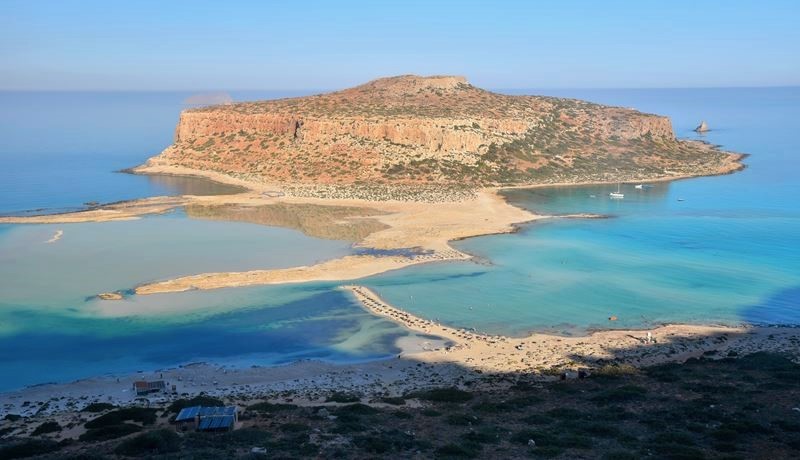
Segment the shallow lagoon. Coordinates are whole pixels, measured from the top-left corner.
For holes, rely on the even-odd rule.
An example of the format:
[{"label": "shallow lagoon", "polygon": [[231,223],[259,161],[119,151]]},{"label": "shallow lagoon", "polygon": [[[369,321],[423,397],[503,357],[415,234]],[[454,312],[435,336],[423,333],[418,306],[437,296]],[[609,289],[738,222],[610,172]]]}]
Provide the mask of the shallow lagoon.
[{"label": "shallow lagoon", "polygon": [[[531,330],[580,333],[591,327],[645,327],[659,322],[800,323],[800,183],[797,179],[800,144],[791,124],[800,117],[800,89],[576,91],[560,94],[671,115],[678,136],[688,136],[700,118],[706,118],[714,130],[703,139],[751,154],[748,169],[735,175],[662,183],[644,192],[624,184],[625,201],[610,201],[606,194],[617,186],[555,188],[508,192],[510,201],[546,214],[589,212],[615,216],[604,220],[554,220],[527,225],[517,234],[475,238],[455,244],[486,262],[433,264],[380,275],[363,281],[398,306],[442,322],[494,332],[521,334]],[[110,372],[129,372],[204,360],[239,365],[272,364],[307,358],[349,362],[396,354],[394,340],[406,332],[391,323],[368,314],[331,283],[257,287],[136,297],[117,302],[86,299],[99,292],[129,288],[144,281],[200,272],[275,267],[308,263],[351,251],[347,242],[314,240],[294,231],[237,222],[193,221],[178,213],[131,222],[37,226],[0,226],[0,365],[4,366],[0,390],[47,381],[60,381]],[[146,178],[113,174],[106,169],[101,179],[77,190],[27,188],[33,195],[19,198],[0,193],[4,209],[79,206],[85,196],[92,200],[111,178],[129,178],[141,186]],[[117,128],[115,140],[134,147],[135,155],[121,149],[107,160],[126,166],[140,162],[169,139],[180,99],[175,99],[158,121],[158,136],[137,138],[143,125],[135,124],[129,140]],[[69,154],[78,159],[81,142],[111,145],[111,138],[68,138]],[[128,198],[128,192],[114,189],[107,200]],[[65,230],[61,241],[44,244],[59,229]],[[50,138],[41,149],[65,144]],[[11,147],[27,145],[21,134]],[[153,191],[149,183],[133,195]],[[612,324],[606,319],[613,314],[620,318]]]},{"label": "shallow lagoon", "polygon": [[[608,215],[609,219],[545,221],[526,226],[518,234],[480,237],[455,244],[461,249],[490,261],[490,265],[457,264],[416,267],[376,277],[366,283],[392,303],[427,317],[437,317],[450,324],[499,333],[522,334],[531,330],[550,330],[558,332],[583,332],[588,328],[645,327],[663,322],[800,324],[800,179],[800,140],[790,124],[800,116],[800,88],[777,89],[576,91],[572,96],[671,115],[677,135],[695,137],[691,130],[702,117],[715,129],[701,139],[737,151],[748,152],[747,169],[732,175],[653,184],[653,188],[638,190],[634,184],[621,184],[625,200],[610,200],[608,195],[617,185],[546,188],[505,192],[511,202],[543,214],[594,213]],[[610,315],[618,316],[618,322],[608,322]]]},{"label": "shallow lagoon", "polygon": [[[396,353],[393,340],[404,332],[392,323],[370,316],[346,295],[327,284],[271,286],[131,297],[118,301],[105,301],[92,297],[97,293],[130,288],[142,282],[202,272],[274,268],[304,265],[353,253],[350,242],[311,238],[296,230],[254,224],[193,220],[178,212],[171,215],[150,217],[132,221],[59,225],[7,225],[0,227],[0,358],[4,370],[0,390],[49,381],[59,381],[112,372],[120,373],[171,366],[192,361],[223,362],[228,365],[277,364],[308,358],[344,361],[371,359]],[[56,242],[46,243],[58,229],[64,233]]]}]

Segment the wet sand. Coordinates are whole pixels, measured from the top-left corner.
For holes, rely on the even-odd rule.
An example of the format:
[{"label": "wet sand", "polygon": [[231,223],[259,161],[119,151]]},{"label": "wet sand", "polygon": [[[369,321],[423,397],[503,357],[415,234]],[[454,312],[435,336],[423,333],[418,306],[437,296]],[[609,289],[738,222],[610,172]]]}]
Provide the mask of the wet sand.
[{"label": "wet sand", "polygon": [[[188,291],[189,290],[317,281],[353,280],[417,264],[468,259],[472,257],[451,247],[449,241],[483,235],[513,232],[519,224],[545,218],[511,205],[493,189],[478,191],[467,200],[432,203],[408,201],[373,201],[357,199],[331,199],[308,197],[279,196],[265,193],[256,185],[249,192],[232,195],[161,197],[118,203],[87,211],[41,216],[0,218],[0,223],[54,223],[97,222],[134,219],[144,215],[164,213],[182,206],[191,206],[195,208],[236,205],[241,208],[280,204],[284,206],[298,205],[307,210],[310,204],[320,209],[331,208],[357,208],[374,212],[369,218],[381,225],[375,225],[354,244],[358,248],[384,250],[413,250],[414,254],[404,255],[353,255],[313,265],[274,270],[256,270],[241,272],[202,273],[174,279],[158,281],[132,287],[138,295]],[[265,186],[265,190],[274,190],[273,186]]]},{"label": "wet sand", "polygon": [[638,367],[668,362],[681,362],[708,352],[724,356],[731,351],[741,354],[763,351],[787,352],[800,357],[800,328],[764,328],[699,325],[665,325],[649,330],[611,330],[595,332],[587,336],[567,337],[537,333],[521,338],[484,334],[471,330],[452,328],[433,321],[421,318],[390,305],[369,289],[362,286],[344,286],[370,313],[390,319],[414,332],[437,336],[452,342],[453,346],[414,355],[415,359],[430,363],[451,363],[488,373],[537,372],[556,367],[592,366],[607,361],[624,362]]},{"label": "wet sand", "polygon": [[355,200],[333,200],[313,198],[280,197],[269,199],[281,202],[341,206],[355,206],[370,207],[380,211],[373,219],[385,224],[386,228],[371,233],[357,243],[358,247],[386,250],[415,249],[417,254],[401,256],[352,255],[311,266],[276,270],[258,270],[243,272],[206,273],[137,286],[135,293],[139,295],[241,286],[318,281],[353,280],[417,264],[468,259],[472,257],[451,247],[449,241],[487,234],[513,232],[517,224],[544,218],[508,204],[495,191],[478,192],[474,199],[459,202],[443,203],[387,202],[382,203],[362,202]]},{"label": "wet sand", "polygon": [[582,337],[564,337],[537,333],[518,338],[484,334],[474,331],[454,328],[421,318],[389,305],[369,289],[359,286],[343,286],[370,312],[389,319],[408,329],[409,334],[399,339],[396,344],[400,351],[397,356],[362,363],[338,364],[309,360],[278,366],[241,368],[204,363],[130,374],[108,375],[59,384],[45,384],[0,394],[0,416],[10,413],[28,416],[58,414],[73,414],[92,402],[109,402],[121,406],[137,404],[130,385],[137,380],[165,380],[169,386],[176,385],[176,393],[156,394],[148,397],[149,404],[162,404],[181,397],[203,393],[236,401],[291,398],[294,403],[323,404],[326,396],[335,391],[361,394],[366,399],[374,396],[401,395],[418,389],[466,384],[474,388],[502,388],[510,382],[502,376],[526,374],[545,380],[555,379],[562,373],[575,375],[575,371],[585,369],[590,372],[610,363],[639,367],[670,362],[683,362],[689,358],[703,356],[714,359],[763,351],[787,353],[797,359],[800,355],[800,328],[775,328],[667,325],[649,330],[619,330],[595,332]]}]

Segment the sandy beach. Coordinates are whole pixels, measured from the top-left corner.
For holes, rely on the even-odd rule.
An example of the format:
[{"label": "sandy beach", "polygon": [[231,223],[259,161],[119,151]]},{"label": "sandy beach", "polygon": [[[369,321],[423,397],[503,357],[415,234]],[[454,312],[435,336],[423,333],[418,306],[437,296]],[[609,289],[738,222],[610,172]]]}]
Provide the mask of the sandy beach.
[{"label": "sandy beach", "polygon": [[[157,395],[151,402],[163,402],[185,395],[204,393],[243,401],[291,397],[294,401],[321,401],[329,391],[350,391],[365,394],[401,394],[421,388],[469,382],[479,385],[498,385],[493,376],[523,373],[549,380],[563,372],[596,368],[609,363],[623,363],[638,367],[667,362],[681,362],[694,356],[727,357],[762,351],[784,352],[800,357],[800,329],[711,326],[707,325],[666,325],[649,330],[608,330],[574,338],[536,333],[523,337],[488,336],[477,331],[454,328],[421,318],[389,305],[364,286],[344,286],[366,310],[404,326],[410,333],[396,342],[399,354],[388,359],[352,364],[334,364],[315,361],[302,361],[283,366],[242,368],[201,363],[121,375],[107,375],[66,383],[43,384],[0,394],[0,414],[42,415],[74,412],[93,402],[111,402],[122,406],[136,403],[130,388],[134,380],[162,378],[176,387],[176,393]],[[315,205],[325,207],[356,207],[382,224],[355,243],[357,247],[385,250],[413,250],[408,253],[385,255],[352,255],[310,266],[241,272],[206,273],[141,285],[135,288],[137,295],[264,284],[294,283],[315,280],[352,280],[416,264],[465,259],[472,257],[452,248],[448,242],[480,235],[513,232],[519,224],[553,217],[536,215],[507,203],[496,189],[482,189],[467,199],[462,196],[449,202],[379,201],[288,196],[277,192],[275,185],[260,185],[212,173],[196,172],[204,177],[250,187],[249,191],[235,195],[162,197],[111,204],[97,209],[57,215],[0,218],[3,223],[67,223],[135,219],[148,214],[165,213],[182,206],[220,206]],[[105,300],[124,299],[120,293],[102,293]],[[158,173],[188,174],[194,171],[172,170]],[[595,218],[604,216],[577,215],[560,217]]]},{"label": "sandy beach", "polygon": [[[395,255],[353,255],[312,265],[275,270],[255,270],[243,272],[202,273],[169,280],[163,280],[132,287],[138,295],[186,291],[190,290],[315,281],[353,280],[417,264],[468,259],[472,257],[451,247],[450,241],[482,235],[513,232],[519,224],[546,218],[508,204],[495,188],[477,191],[467,199],[459,196],[448,202],[378,201],[287,196],[274,193],[276,186],[240,181],[213,173],[193,172],[207,178],[237,185],[248,185],[250,191],[233,195],[160,197],[117,203],[86,211],[40,216],[18,217],[0,217],[0,223],[57,223],[98,222],[133,219],[146,215],[165,213],[182,206],[209,207],[232,205],[251,207],[271,205],[312,205],[337,208],[352,207],[374,211],[370,218],[382,224],[384,228],[372,232],[354,243],[356,247],[383,250],[412,250],[413,254]],[[193,171],[169,168],[171,174],[188,174]],[[106,295],[109,300],[116,296]],[[159,168],[158,173],[166,173]]]},{"label": "sandy beach", "polygon": [[797,358],[800,354],[800,328],[774,327],[738,327],[683,325],[667,325],[648,330],[612,330],[596,332],[583,336],[567,337],[536,333],[523,337],[507,337],[454,328],[421,318],[391,306],[366,287],[351,285],[341,287],[350,292],[366,310],[404,326],[410,333],[397,341],[398,355],[375,361],[347,364],[335,364],[312,360],[270,367],[240,367],[201,363],[121,375],[107,375],[60,384],[43,384],[0,394],[0,414],[19,414],[27,416],[42,416],[73,413],[94,402],[108,402],[118,405],[140,404],[130,388],[135,380],[163,380],[176,387],[176,393],[157,394],[148,398],[148,404],[162,404],[178,398],[202,393],[243,402],[265,399],[321,404],[332,391],[357,392],[367,398],[378,395],[400,395],[419,389],[468,383],[472,387],[501,388],[509,383],[503,375],[529,375],[544,380],[558,379],[561,373],[575,375],[578,370],[593,370],[608,364],[625,364],[640,367],[670,362],[683,362],[690,358],[703,356],[712,359],[744,355],[759,351],[786,353]]},{"label": "sandy beach", "polygon": [[207,273],[142,285],[136,288],[136,294],[141,295],[170,292],[178,292],[193,289],[211,289],[227,287],[329,280],[352,280],[417,264],[454,260],[463,260],[472,257],[451,247],[449,241],[480,235],[513,232],[517,224],[544,218],[507,204],[495,191],[481,191],[472,200],[447,203],[432,203],[396,202],[373,203],[356,200],[335,200],[289,197],[271,198],[277,202],[337,206],[358,206],[374,208],[382,214],[372,217],[388,227],[370,234],[357,243],[358,247],[387,250],[414,249],[418,254],[397,256],[355,255],[329,261],[312,266],[275,270],[259,270],[243,272]]},{"label": "sandy beach", "polygon": [[342,286],[352,293],[365,308],[376,315],[388,318],[416,333],[433,335],[454,343],[450,346],[416,354],[415,359],[430,363],[455,363],[470,369],[488,373],[507,373],[512,372],[535,373],[554,368],[574,368],[578,366],[594,366],[604,362],[621,362],[639,367],[668,362],[681,362],[708,352],[725,356],[731,351],[741,354],[758,351],[775,351],[800,356],[800,328],[762,328],[701,325],[665,325],[649,330],[611,330],[594,332],[587,336],[568,337],[537,333],[520,338],[484,334],[471,330],[453,328],[414,315],[390,305],[367,287]]},{"label": "sandy beach", "polygon": [[[137,295],[177,292],[192,290],[317,281],[350,281],[418,264],[467,259],[472,257],[450,247],[449,241],[484,235],[513,232],[521,224],[554,216],[537,215],[509,204],[500,194],[501,188],[485,188],[466,195],[457,190],[440,202],[386,199],[377,195],[374,200],[359,198],[322,198],[306,192],[306,196],[293,196],[285,186],[262,182],[250,177],[234,177],[216,172],[190,169],[184,167],[149,163],[132,170],[138,174],[181,175],[201,177],[222,183],[243,187],[249,190],[235,195],[159,197],[116,203],[85,211],[41,216],[17,217],[0,217],[0,223],[58,223],[95,222],[134,219],[144,215],[164,213],[181,206],[208,207],[234,205],[255,207],[273,204],[290,205],[310,205],[336,207],[355,207],[375,211],[370,217],[386,227],[372,232],[354,243],[357,247],[387,250],[416,250],[414,255],[353,255],[312,265],[273,270],[255,270],[240,272],[200,273],[173,279],[153,281],[132,287]],[[741,167],[740,156],[732,155],[730,163],[720,174],[730,173]],[[565,218],[596,218],[605,216],[581,214],[558,217]],[[116,300],[123,297],[102,292],[106,300]],[[679,177],[642,178],[649,181],[668,180]],[[550,186],[554,184],[509,187],[512,188]]]}]

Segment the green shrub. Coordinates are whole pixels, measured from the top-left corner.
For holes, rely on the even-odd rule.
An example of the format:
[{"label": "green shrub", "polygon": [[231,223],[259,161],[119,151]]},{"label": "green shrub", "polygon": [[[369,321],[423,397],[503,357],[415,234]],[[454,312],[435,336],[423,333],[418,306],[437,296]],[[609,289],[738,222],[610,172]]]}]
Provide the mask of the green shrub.
[{"label": "green shrub", "polygon": [[613,379],[625,377],[638,374],[638,369],[632,365],[615,363],[613,364],[606,364],[592,372],[592,378],[609,378]]},{"label": "green shrub", "polygon": [[402,397],[382,397],[381,396],[380,401],[381,402],[392,405],[404,405],[406,400]]},{"label": "green shrub", "polygon": [[359,402],[361,398],[355,394],[340,392],[335,392],[326,398],[326,402],[346,403],[350,403]]},{"label": "green shrub", "polygon": [[370,406],[363,404],[358,403],[356,404],[351,404],[337,408],[336,413],[339,417],[345,414],[360,415],[370,415],[379,412],[378,410]]},{"label": "green shrub", "polygon": [[180,450],[180,437],[173,431],[166,429],[161,429],[141,434],[122,442],[114,451],[116,454],[131,456],[152,455],[164,454]]},{"label": "green shrub", "polygon": [[217,407],[225,405],[223,401],[217,398],[201,394],[189,399],[179,399],[175,401],[168,407],[168,412],[177,413],[184,408],[196,406]]},{"label": "green shrub", "polygon": [[604,391],[591,398],[593,401],[602,404],[624,402],[642,398],[647,393],[647,389],[636,385],[626,385]]},{"label": "green shrub", "polygon": [[654,438],[652,442],[659,444],[665,444],[672,443],[690,446],[696,445],[695,444],[693,437],[687,433],[683,432],[675,431],[668,431],[657,434]]},{"label": "green shrub", "polygon": [[466,391],[451,387],[452,388],[439,388],[416,392],[411,394],[410,396],[418,399],[436,402],[451,402],[449,403],[465,402],[471,400],[473,396],[472,394]]},{"label": "green shrub", "polygon": [[48,440],[31,439],[23,441],[0,446],[0,458],[5,459],[13,459],[24,458],[51,453],[57,451],[61,448],[60,444],[54,441]]},{"label": "green shrub", "polygon": [[79,436],[78,440],[85,442],[92,442],[103,441],[123,437],[141,431],[141,427],[137,425],[126,423],[120,423],[120,424],[105,426],[98,428],[89,429],[84,433]]},{"label": "green shrub", "polygon": [[145,425],[150,425],[156,422],[156,409],[142,408],[126,408],[113,411],[89,421],[84,425],[86,429],[98,428],[121,424],[122,422],[129,421],[139,422]]},{"label": "green shrub", "polygon": [[291,422],[289,423],[285,423],[279,426],[279,430],[283,432],[290,433],[305,432],[310,431],[310,427],[303,423],[299,423]]},{"label": "green shrub", "polygon": [[291,404],[285,404],[264,402],[260,402],[247,407],[247,410],[259,412],[272,413],[283,411],[287,411],[294,410],[298,408],[298,406]]},{"label": "green shrub", "polygon": [[641,456],[634,454],[630,452],[626,451],[614,450],[616,451],[610,451],[603,455],[602,460],[638,460]]},{"label": "green shrub", "polygon": [[94,413],[101,412],[112,409],[117,407],[112,404],[108,403],[93,403],[86,406],[81,412],[89,412]]},{"label": "green shrub", "polygon": [[248,446],[261,445],[266,444],[270,439],[272,435],[268,432],[252,428],[243,428],[245,429],[236,430],[223,434],[222,438],[227,445]]},{"label": "green shrub", "polygon": [[468,442],[480,444],[491,443],[498,443],[502,434],[506,431],[497,427],[485,427],[475,430],[471,430],[461,436],[461,438]]},{"label": "green shrub", "polygon": [[466,426],[479,424],[481,420],[474,416],[466,414],[452,414],[447,416],[446,420],[448,424],[458,426]]},{"label": "green shrub", "polygon": [[442,458],[473,458],[479,455],[478,451],[470,446],[466,445],[447,444],[436,449],[436,456]]},{"label": "green shrub", "polygon": [[58,423],[54,421],[47,421],[38,426],[32,433],[33,436],[49,433],[58,432],[62,431],[62,427]]},{"label": "green shrub", "polygon": [[655,444],[650,447],[657,453],[661,455],[657,458],[666,458],[674,460],[698,460],[706,458],[702,450],[694,447],[681,445],[682,444]]}]

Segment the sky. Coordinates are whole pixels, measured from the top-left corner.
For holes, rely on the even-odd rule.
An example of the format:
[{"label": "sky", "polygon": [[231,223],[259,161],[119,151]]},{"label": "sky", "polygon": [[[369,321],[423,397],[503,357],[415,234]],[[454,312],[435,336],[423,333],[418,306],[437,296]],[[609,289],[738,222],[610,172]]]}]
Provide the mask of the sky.
[{"label": "sky", "polygon": [[402,74],[449,74],[466,76],[474,85],[496,89],[531,88],[623,88],[781,86],[800,85],[800,0],[546,1],[316,1],[156,1],[0,0],[0,90],[184,90],[331,89],[355,85],[378,77]]}]

